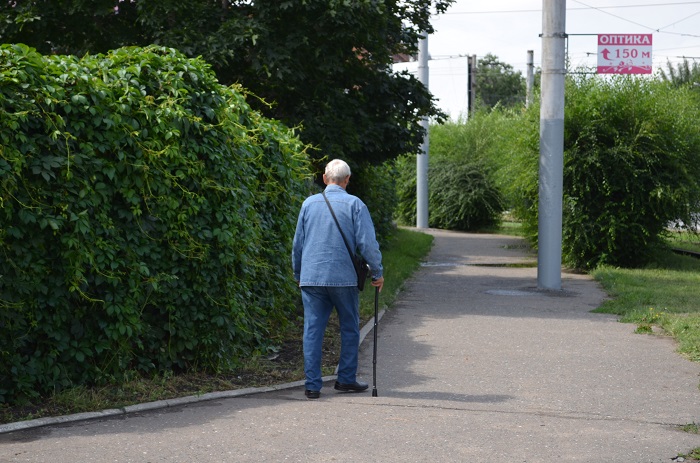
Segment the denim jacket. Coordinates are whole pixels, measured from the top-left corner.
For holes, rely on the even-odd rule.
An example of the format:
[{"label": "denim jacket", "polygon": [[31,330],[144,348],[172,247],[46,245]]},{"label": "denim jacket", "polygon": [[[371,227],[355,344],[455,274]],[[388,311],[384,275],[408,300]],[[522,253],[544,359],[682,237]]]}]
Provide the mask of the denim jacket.
[{"label": "denim jacket", "polygon": [[[317,194],[307,198],[302,205],[299,215],[293,242],[292,265],[294,276],[301,286],[357,286],[357,278],[352,261],[346,248],[341,235],[322,194]],[[340,186],[332,184],[326,187],[325,194],[332,206],[336,216],[351,249],[359,251],[369,264],[373,279],[383,276],[382,258],[371,217],[365,204],[357,197],[349,194]]]}]

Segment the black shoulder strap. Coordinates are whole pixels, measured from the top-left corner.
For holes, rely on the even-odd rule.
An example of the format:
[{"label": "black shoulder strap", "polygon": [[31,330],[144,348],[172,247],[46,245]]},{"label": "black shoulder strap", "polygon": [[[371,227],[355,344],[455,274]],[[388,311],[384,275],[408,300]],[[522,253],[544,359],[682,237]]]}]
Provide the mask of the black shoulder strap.
[{"label": "black shoulder strap", "polygon": [[343,239],[344,243],[349,254],[354,263],[354,254],[351,250],[347,240],[340,226],[336,216],[331,205],[326,196],[324,191],[322,194],[327,205],[339,230]]}]

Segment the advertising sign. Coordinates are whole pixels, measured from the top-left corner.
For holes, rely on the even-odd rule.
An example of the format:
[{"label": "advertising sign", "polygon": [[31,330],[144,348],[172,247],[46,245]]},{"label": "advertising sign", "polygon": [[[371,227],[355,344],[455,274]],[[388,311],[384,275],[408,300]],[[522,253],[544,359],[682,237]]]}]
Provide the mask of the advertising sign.
[{"label": "advertising sign", "polygon": [[601,74],[652,74],[652,34],[598,34],[598,53],[597,72]]}]

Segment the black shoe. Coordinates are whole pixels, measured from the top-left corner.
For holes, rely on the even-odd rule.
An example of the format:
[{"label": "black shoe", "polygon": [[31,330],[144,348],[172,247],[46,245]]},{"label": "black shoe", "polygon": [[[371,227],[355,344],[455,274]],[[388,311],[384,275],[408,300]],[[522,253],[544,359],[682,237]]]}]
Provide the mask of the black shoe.
[{"label": "black shoe", "polygon": [[305,396],[309,399],[318,399],[320,396],[320,391],[305,390]]},{"label": "black shoe", "polygon": [[357,382],[347,384],[336,381],[334,386],[335,390],[346,392],[360,392],[364,391],[368,389],[368,384],[363,382]]}]

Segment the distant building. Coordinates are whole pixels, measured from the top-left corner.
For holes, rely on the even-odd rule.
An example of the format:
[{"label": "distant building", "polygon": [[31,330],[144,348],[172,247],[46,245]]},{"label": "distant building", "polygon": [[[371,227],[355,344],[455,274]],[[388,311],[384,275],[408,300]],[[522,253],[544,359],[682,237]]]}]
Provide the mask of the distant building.
[{"label": "distant building", "polygon": [[417,61],[417,56],[410,55],[406,54],[397,54],[392,56],[393,62],[394,63],[401,63]]}]

